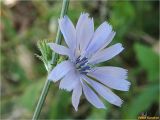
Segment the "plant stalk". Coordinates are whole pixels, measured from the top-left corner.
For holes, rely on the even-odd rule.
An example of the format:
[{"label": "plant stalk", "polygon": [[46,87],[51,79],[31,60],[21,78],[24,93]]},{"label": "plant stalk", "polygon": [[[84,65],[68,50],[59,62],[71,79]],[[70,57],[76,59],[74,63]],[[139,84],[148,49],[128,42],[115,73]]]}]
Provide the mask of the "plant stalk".
[{"label": "plant stalk", "polygon": [[[32,120],[37,120],[39,116],[42,109],[42,107],[44,103],[49,90],[51,81],[48,80],[48,78],[45,82],[45,84],[42,91],[39,99],[34,113],[33,116]],[[63,2],[60,18],[62,18],[66,13],[67,15],[67,12],[69,4],[69,0],[63,0]],[[60,31],[60,30],[59,26],[58,29],[55,43],[60,44],[61,44],[62,39],[62,35]],[[55,53],[53,56],[53,64],[55,64],[58,57],[57,53],[56,55]]]}]

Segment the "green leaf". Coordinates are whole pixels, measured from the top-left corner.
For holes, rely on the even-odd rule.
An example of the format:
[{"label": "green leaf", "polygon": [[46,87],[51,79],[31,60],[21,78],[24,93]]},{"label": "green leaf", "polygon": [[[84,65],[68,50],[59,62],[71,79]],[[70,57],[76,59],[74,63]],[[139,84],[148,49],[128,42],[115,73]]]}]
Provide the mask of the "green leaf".
[{"label": "green leaf", "polygon": [[36,83],[32,84],[25,89],[25,91],[21,97],[17,100],[18,102],[17,101],[18,105],[19,105],[29,110],[29,111],[33,111],[35,108],[35,106],[37,102],[39,96],[42,89],[43,84],[44,86],[44,81],[42,80],[43,81],[34,82]]},{"label": "green leaf", "polygon": [[107,114],[108,116],[109,111],[111,108],[111,106],[109,105],[112,105],[105,100],[103,100],[104,103],[106,107],[106,109],[98,109],[94,107],[92,107],[92,109],[91,113],[87,118],[87,120],[99,119],[103,119],[101,120],[106,119]]},{"label": "green leaf", "polygon": [[125,36],[124,35],[132,28],[130,27],[133,22],[133,21],[135,17],[135,10],[133,4],[129,1],[119,1],[121,2],[115,1],[117,2],[111,2],[112,9],[110,17],[109,23],[111,23],[118,34],[116,34],[116,37],[118,41],[124,40],[121,38]]},{"label": "green leaf", "polygon": [[100,119],[105,119],[106,117],[107,110],[101,109],[93,108],[91,113],[88,117],[87,120]]},{"label": "green leaf", "polygon": [[12,18],[2,17],[1,20],[3,26],[4,24],[5,29],[6,29],[4,34],[5,34],[7,38],[12,38],[12,39],[16,36],[16,32],[14,28],[13,22],[14,21],[10,19]]},{"label": "green leaf", "polygon": [[140,115],[142,111],[142,113],[146,112],[146,111],[152,104],[153,103],[157,101],[155,100],[158,100],[159,85],[152,85],[148,86],[142,90],[140,94],[134,97],[129,105],[124,107],[125,108],[123,112],[125,118],[137,118],[138,116],[139,113]]},{"label": "green leaf", "polygon": [[51,105],[50,114],[49,118],[56,119],[66,119],[70,117],[69,115],[69,111],[71,111],[69,106],[71,102],[70,98],[71,98],[70,94],[68,92],[64,91],[61,91],[60,89],[56,95],[53,100],[53,104]]},{"label": "green leaf", "polygon": [[141,67],[147,71],[148,75],[148,79],[150,82],[154,82],[154,81],[158,80],[159,72],[159,67],[158,69],[159,63],[158,58],[159,58],[158,54],[157,54],[149,47],[138,43],[134,45],[134,47],[136,54],[137,59]]}]

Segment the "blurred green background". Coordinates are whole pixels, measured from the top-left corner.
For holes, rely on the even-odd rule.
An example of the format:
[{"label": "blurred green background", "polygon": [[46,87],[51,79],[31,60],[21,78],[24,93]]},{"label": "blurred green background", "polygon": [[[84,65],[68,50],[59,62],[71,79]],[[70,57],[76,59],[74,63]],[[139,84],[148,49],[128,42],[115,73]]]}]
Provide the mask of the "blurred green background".
[{"label": "blurred green background", "polygon": [[[129,75],[128,80],[132,83],[129,92],[113,91],[124,100],[124,102],[121,108],[112,105],[105,101],[107,108],[106,110],[96,109],[82,96],[78,112],[75,112],[71,104],[71,93],[58,89],[58,83],[51,85],[48,95],[40,116],[41,119],[132,119],[136,119],[140,116],[144,115],[151,116],[159,116],[159,58],[160,52],[159,45],[160,47],[159,36],[159,1],[109,1],[99,1],[71,0],[68,11],[68,15],[75,24],[81,12],[88,12],[94,19],[96,28],[104,21],[108,21],[116,32],[116,36],[113,40],[112,44],[119,42],[121,42],[126,49],[118,56],[102,64],[122,67],[129,70]],[[24,1],[12,0],[5,0],[1,1],[1,17],[0,30],[2,34],[0,39],[1,43],[0,61],[1,69],[1,100],[0,104],[1,108],[1,119],[16,119],[14,120],[23,119],[31,119],[47,75],[44,65],[35,55],[40,53],[37,47],[37,41],[47,39],[54,41],[56,36],[57,25],[57,20],[59,17],[61,9],[62,1],[44,0],[28,0]]]}]

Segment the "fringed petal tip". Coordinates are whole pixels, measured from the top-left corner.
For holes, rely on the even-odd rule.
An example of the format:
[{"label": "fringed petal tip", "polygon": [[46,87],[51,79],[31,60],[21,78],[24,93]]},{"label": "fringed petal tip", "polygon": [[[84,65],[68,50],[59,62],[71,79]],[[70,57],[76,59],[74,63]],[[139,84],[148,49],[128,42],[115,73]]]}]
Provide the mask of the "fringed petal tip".
[{"label": "fringed petal tip", "polygon": [[69,17],[66,15],[65,15],[60,18],[58,18],[58,21],[61,21]]},{"label": "fringed petal tip", "polygon": [[127,91],[129,91],[131,84],[128,80],[128,86],[126,90]]},{"label": "fringed petal tip", "polygon": [[74,89],[72,88],[68,88],[61,85],[59,85],[59,89],[61,90],[64,90],[70,92]]},{"label": "fringed petal tip", "polygon": [[[80,19],[81,18],[86,19],[84,18],[90,19],[88,20],[94,21],[93,17],[91,17],[88,13],[84,12],[82,12],[79,18]],[[93,23],[94,23],[95,22],[93,22]]]},{"label": "fringed petal tip", "polygon": [[120,82],[121,86],[121,88],[120,89],[116,89],[122,91],[127,91],[125,92],[129,91],[131,83],[129,81],[125,80],[124,79],[124,83],[121,84]]},{"label": "fringed petal tip", "polygon": [[128,70],[126,69],[122,69],[124,70],[123,74],[125,81],[128,77]]},{"label": "fringed petal tip", "polygon": [[105,20],[104,25],[105,25],[107,29],[111,29],[112,32],[112,25],[110,24],[106,21]]},{"label": "fringed petal tip", "polygon": [[58,22],[59,26],[62,25],[68,18],[70,20],[68,16],[66,15],[60,18],[58,18]]},{"label": "fringed petal tip", "polygon": [[85,12],[81,12],[81,15],[79,16],[84,16],[89,17],[89,14]]},{"label": "fringed petal tip", "polygon": [[71,92],[71,89],[67,89],[62,87],[59,87],[60,90],[64,90],[70,92]]},{"label": "fringed petal tip", "polygon": [[121,91],[125,91],[125,92],[129,91],[131,84],[129,81],[125,80],[126,82],[124,88],[123,86],[123,90],[122,88]]},{"label": "fringed petal tip", "polygon": [[112,104],[117,105],[115,106],[121,107],[124,101],[123,100],[119,98],[120,99],[116,99],[115,102],[114,100]]}]

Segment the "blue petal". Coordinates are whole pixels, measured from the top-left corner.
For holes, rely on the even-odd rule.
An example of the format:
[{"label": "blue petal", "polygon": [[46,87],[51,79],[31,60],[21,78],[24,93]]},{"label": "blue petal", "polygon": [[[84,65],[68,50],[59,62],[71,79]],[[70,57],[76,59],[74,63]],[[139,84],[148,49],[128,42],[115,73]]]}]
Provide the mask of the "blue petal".
[{"label": "blue petal", "polygon": [[48,43],[48,44],[53,51],[57,53],[62,55],[66,55],[70,58],[73,59],[73,55],[70,49],[61,45],[60,45],[53,43]]},{"label": "blue petal", "polygon": [[121,106],[122,102],[123,102],[117,95],[113,93],[110,89],[103,85],[98,82],[96,82],[96,81],[91,79],[86,76],[83,76],[83,79],[95,89],[97,93],[103,97],[105,99],[112,104],[116,105],[117,106]]},{"label": "blue petal", "polygon": [[86,51],[86,54],[90,55],[89,56],[96,52],[102,47],[103,47],[103,46],[106,42],[108,37],[110,34],[112,30],[112,27],[106,22],[105,22],[101,24],[97,29],[94,34],[93,38],[88,47]]},{"label": "blue petal", "polygon": [[95,67],[95,71],[96,70],[100,71],[104,73],[105,71],[105,74],[109,74],[110,76],[115,77],[121,79],[127,79],[128,70],[120,67],[108,66],[105,66],[101,67]]},{"label": "blue petal", "polygon": [[77,45],[78,50],[80,45],[80,51],[83,52],[86,48],[91,40],[92,37],[94,33],[94,24],[93,19],[91,19],[89,18],[89,14],[86,13],[82,14],[81,14],[78,21],[76,28]]},{"label": "blue petal", "polygon": [[62,17],[64,18],[59,19],[59,23],[60,29],[68,46],[71,50],[72,48],[72,51],[74,51],[76,46],[76,31],[73,24],[70,19],[66,16]]},{"label": "blue petal", "polygon": [[118,90],[124,91],[128,91],[131,83],[129,81],[125,80],[127,75],[126,76],[126,71],[125,73],[124,69],[114,68],[111,69],[109,73],[108,70],[109,72],[109,68],[105,67],[96,67],[95,70],[92,71],[87,74],[88,75],[96,79],[103,84],[111,88]]},{"label": "blue petal", "polygon": [[98,50],[101,50],[107,46],[113,39],[116,33],[116,32],[113,31],[108,35],[107,40],[103,46],[104,47],[102,47]]},{"label": "blue petal", "polygon": [[64,90],[71,91],[74,87],[75,89],[76,84],[80,81],[80,78],[74,69],[72,70],[65,75],[63,79],[62,77],[62,81],[61,79],[59,87],[61,89],[66,89]]},{"label": "blue petal", "polygon": [[81,80],[83,91],[86,98],[89,102],[97,108],[105,108],[105,105],[103,103],[92,89],[89,87],[88,86],[86,83]]},{"label": "blue petal", "polygon": [[92,64],[95,64],[106,61],[113,58],[115,56],[121,52],[124,48],[123,49],[122,44],[118,43],[116,44],[111,46],[100,51],[96,53],[90,58],[88,62]]},{"label": "blue petal", "polygon": [[75,87],[73,90],[72,97],[72,104],[77,112],[78,109],[78,107],[80,100],[80,98],[82,94],[82,87],[80,81]]},{"label": "blue petal", "polygon": [[48,80],[50,80],[54,82],[58,81],[59,80],[71,70],[74,69],[73,63],[69,61],[63,61],[63,62],[59,64],[50,72],[48,76]]}]

